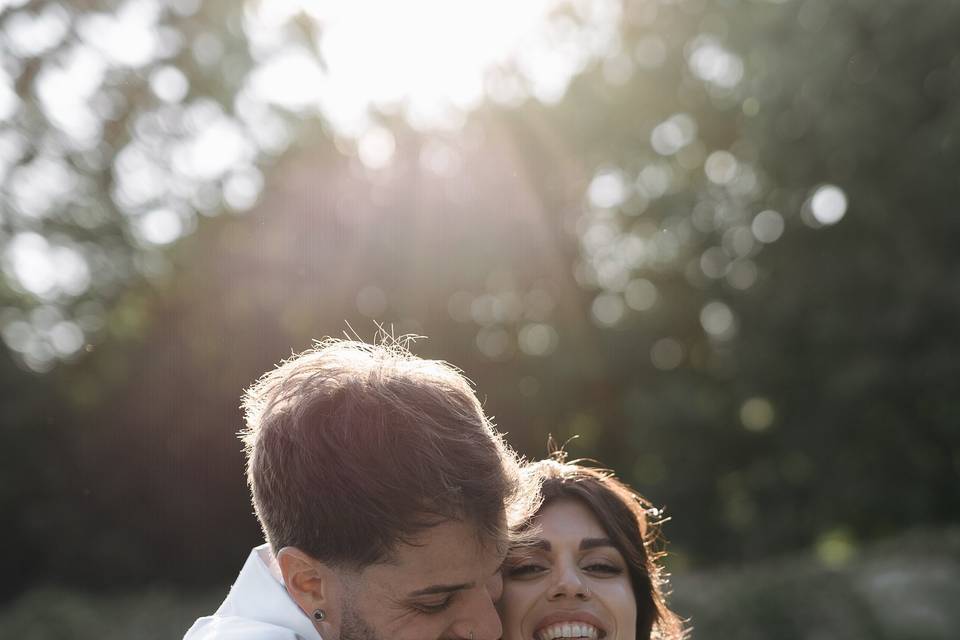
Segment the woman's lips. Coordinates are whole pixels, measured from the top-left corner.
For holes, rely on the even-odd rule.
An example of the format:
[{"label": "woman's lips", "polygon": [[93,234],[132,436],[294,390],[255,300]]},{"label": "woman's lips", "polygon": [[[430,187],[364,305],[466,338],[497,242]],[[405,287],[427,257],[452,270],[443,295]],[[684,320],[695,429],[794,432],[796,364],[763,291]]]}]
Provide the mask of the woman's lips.
[{"label": "woman's lips", "polygon": [[596,617],[586,612],[558,612],[550,615],[541,620],[537,625],[533,635],[535,640],[555,640],[560,639],[583,638],[590,640],[600,640],[606,636],[606,631]]}]

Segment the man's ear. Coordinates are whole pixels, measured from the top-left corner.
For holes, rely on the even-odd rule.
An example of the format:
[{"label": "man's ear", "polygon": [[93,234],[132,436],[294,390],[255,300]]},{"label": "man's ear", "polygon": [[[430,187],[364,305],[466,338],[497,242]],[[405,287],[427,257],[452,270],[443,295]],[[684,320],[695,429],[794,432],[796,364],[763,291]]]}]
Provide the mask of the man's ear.
[{"label": "man's ear", "polygon": [[[276,558],[287,591],[290,596],[318,628],[332,633],[331,637],[337,637],[339,632],[345,585],[341,575],[327,564],[314,559],[310,555],[295,547],[285,547],[278,552]],[[319,621],[313,614],[319,609],[323,612],[323,620]]]}]

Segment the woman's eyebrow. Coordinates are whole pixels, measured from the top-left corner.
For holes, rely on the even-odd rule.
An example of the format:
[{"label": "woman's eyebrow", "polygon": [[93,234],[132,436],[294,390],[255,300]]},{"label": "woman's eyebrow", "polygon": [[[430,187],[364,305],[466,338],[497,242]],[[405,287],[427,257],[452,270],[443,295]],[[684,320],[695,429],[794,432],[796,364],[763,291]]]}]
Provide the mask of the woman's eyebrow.
[{"label": "woman's eyebrow", "polygon": [[612,547],[614,546],[612,542],[609,538],[586,538],[581,541],[579,548],[581,550],[587,550],[602,547]]}]

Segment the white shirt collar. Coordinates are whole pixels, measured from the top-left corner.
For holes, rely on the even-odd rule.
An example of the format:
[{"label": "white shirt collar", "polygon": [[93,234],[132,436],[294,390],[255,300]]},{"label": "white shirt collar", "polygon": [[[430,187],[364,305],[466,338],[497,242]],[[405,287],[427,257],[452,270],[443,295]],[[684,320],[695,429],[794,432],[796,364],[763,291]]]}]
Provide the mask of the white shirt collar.
[{"label": "white shirt collar", "polygon": [[233,616],[265,622],[290,629],[305,640],[323,640],[308,617],[290,597],[285,587],[275,558],[268,545],[264,544],[252,550],[229,594],[217,611],[216,616]]}]

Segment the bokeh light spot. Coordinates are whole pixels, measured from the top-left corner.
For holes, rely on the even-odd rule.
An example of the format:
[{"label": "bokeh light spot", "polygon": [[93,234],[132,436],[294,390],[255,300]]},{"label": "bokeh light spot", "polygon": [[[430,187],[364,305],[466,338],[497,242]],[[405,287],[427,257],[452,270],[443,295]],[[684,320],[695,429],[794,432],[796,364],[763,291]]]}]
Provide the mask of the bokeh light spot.
[{"label": "bokeh light spot", "polygon": [[223,198],[227,205],[235,211],[245,211],[249,209],[256,203],[263,188],[264,180],[262,172],[252,167],[244,169],[233,171],[223,184]]},{"label": "bokeh light spot", "polygon": [[665,371],[675,369],[682,363],[684,356],[684,349],[682,344],[678,341],[672,338],[662,338],[654,343],[651,348],[650,355],[652,364],[658,369]]},{"label": "bokeh light spot", "polygon": [[810,211],[817,222],[823,225],[830,225],[835,224],[843,218],[847,210],[848,203],[847,198],[843,190],[836,186],[828,184],[819,187],[814,193],[809,202]]},{"label": "bokeh light spot", "polygon": [[2,337],[7,346],[13,350],[21,353],[27,350],[29,341],[33,338],[33,330],[31,324],[23,320],[13,320],[5,324],[2,328]]},{"label": "bokeh light spot", "polygon": [[135,227],[140,237],[149,244],[158,245],[170,244],[179,238],[184,233],[184,224],[179,214],[168,208],[157,208],[142,215],[135,220]]},{"label": "bokeh light spot", "polygon": [[357,145],[357,154],[362,163],[370,169],[381,169],[387,167],[392,161],[396,147],[395,138],[390,131],[382,127],[372,127],[359,138]]},{"label": "bokeh light spot", "polygon": [[764,210],[757,214],[751,224],[751,231],[758,241],[765,243],[772,243],[779,239],[784,231],[785,225],[783,218],[779,213],[773,210]]},{"label": "bokeh light spot", "polygon": [[86,42],[99,50],[114,63],[135,68],[143,66],[153,59],[158,44],[156,24],[161,8],[156,0],[127,0],[115,14],[97,13],[86,14],[78,21],[77,30]]},{"label": "bokeh light spot", "polygon": [[748,289],[755,284],[759,276],[756,264],[751,259],[741,259],[733,262],[727,272],[726,277],[727,282],[734,288],[740,290],[744,290]]},{"label": "bokeh light spot", "polygon": [[521,351],[528,355],[537,356],[543,356],[553,352],[556,348],[558,341],[558,335],[555,329],[550,325],[543,323],[532,323],[524,326],[519,330],[518,341]]},{"label": "bokeh light spot", "polygon": [[705,332],[712,337],[720,339],[727,339],[733,336],[736,328],[735,321],[735,317],[732,311],[725,303],[718,301],[711,301],[705,305],[701,310],[700,319],[701,324]]},{"label": "bokeh light spot", "polygon": [[174,167],[180,175],[206,181],[217,179],[234,167],[251,163],[254,156],[254,149],[243,128],[234,120],[218,112],[218,108],[208,110],[205,105],[193,109],[199,130],[196,136],[175,150]]},{"label": "bokeh light spot", "polygon": [[177,103],[183,100],[189,89],[189,82],[186,77],[180,70],[173,66],[166,65],[158,68],[151,73],[149,80],[151,89],[158,98],[165,102],[172,103]]},{"label": "bokeh light spot", "polygon": [[653,149],[658,153],[665,156],[673,155],[689,144],[693,142],[697,133],[697,125],[692,117],[684,113],[680,113],[672,116],[655,127],[651,133],[650,141]]},{"label": "bokeh light spot", "polygon": [[480,330],[476,339],[476,343],[479,350],[483,355],[491,359],[496,360],[507,358],[511,355],[512,344],[510,335],[507,331],[501,328],[497,328],[488,327]]},{"label": "bokeh light spot", "polygon": [[815,546],[816,557],[826,566],[835,569],[847,565],[854,557],[856,550],[855,542],[849,531],[843,528],[837,528],[822,534],[817,540]]},{"label": "bokeh light spot", "polygon": [[49,339],[56,352],[62,357],[70,356],[80,350],[84,342],[84,334],[82,330],[76,323],[69,321],[63,321],[56,324],[49,332]]},{"label": "bokeh light spot", "polygon": [[592,317],[598,325],[607,327],[615,325],[624,317],[626,309],[623,299],[620,295],[613,293],[600,293],[594,300],[591,307]]},{"label": "bokeh light spot", "polygon": [[646,166],[639,172],[636,183],[639,190],[648,198],[653,199],[661,197],[670,189],[672,176],[670,169],[662,164],[651,164]]},{"label": "bokeh light spot", "polygon": [[771,427],[774,421],[775,415],[774,407],[768,399],[761,397],[753,397],[746,400],[741,406],[739,414],[741,423],[746,430],[754,432],[760,432],[765,431]]},{"label": "bokeh light spot", "polygon": [[588,188],[588,199],[593,206],[599,208],[610,208],[615,207],[623,203],[627,196],[627,187],[622,172],[615,169],[603,169],[595,175]]},{"label": "bokeh light spot", "polygon": [[731,262],[729,256],[719,247],[710,247],[701,254],[699,263],[703,273],[710,278],[717,279],[724,277],[729,271]]},{"label": "bokeh light spot", "polygon": [[736,86],[743,78],[744,66],[740,57],[726,49],[714,37],[702,35],[694,39],[688,47],[689,54],[688,59],[690,68],[694,75],[706,82],[724,89],[730,89]]},{"label": "bokeh light spot", "polygon": [[737,174],[738,167],[738,163],[736,159],[731,153],[722,150],[713,152],[707,157],[704,167],[705,172],[709,180],[714,183],[720,185],[725,185],[733,181]]},{"label": "bokeh light spot", "polygon": [[631,308],[638,311],[645,311],[651,309],[658,299],[658,293],[656,287],[653,283],[645,279],[639,278],[631,281],[627,286],[624,292],[624,297],[627,305]]},{"label": "bokeh light spot", "polygon": [[[2,34],[5,48],[18,57],[23,58],[37,57],[60,43],[69,31],[70,16],[62,6],[51,2],[37,12],[21,11],[6,15]],[[0,13],[5,8],[0,2]]]},{"label": "bokeh light spot", "polygon": [[71,247],[54,245],[38,234],[31,232],[24,232],[15,235],[6,245],[4,257],[4,272],[27,292],[43,299],[53,299],[63,294],[74,296],[79,295],[87,289],[90,283],[90,271],[87,262],[81,253]]}]

